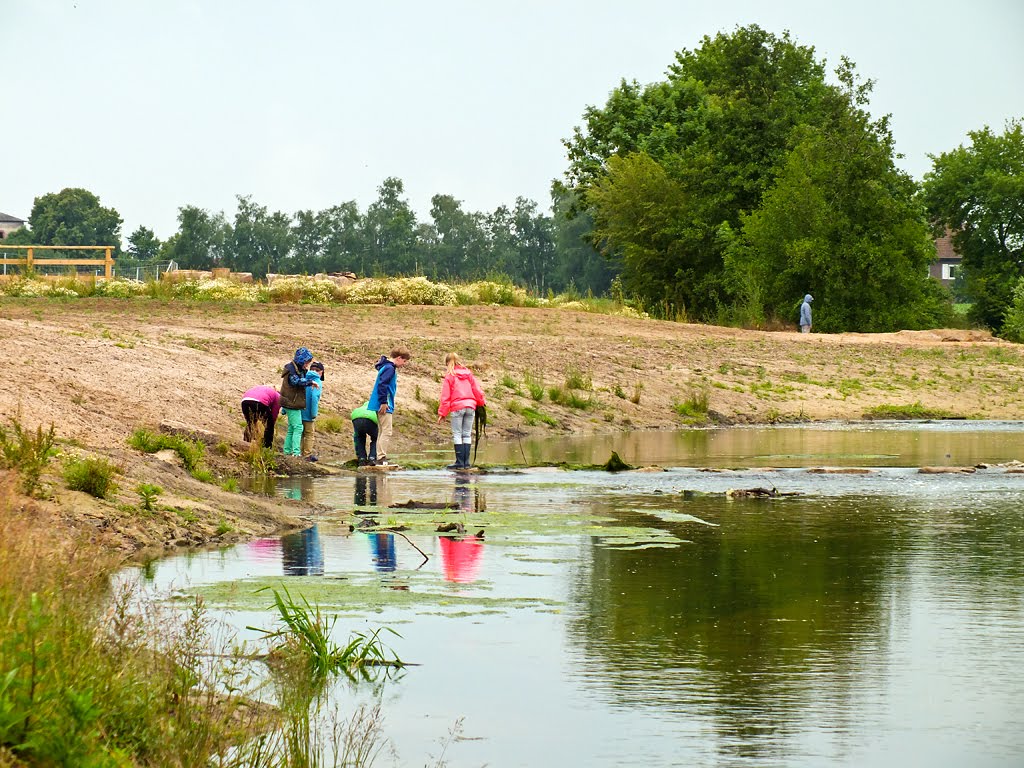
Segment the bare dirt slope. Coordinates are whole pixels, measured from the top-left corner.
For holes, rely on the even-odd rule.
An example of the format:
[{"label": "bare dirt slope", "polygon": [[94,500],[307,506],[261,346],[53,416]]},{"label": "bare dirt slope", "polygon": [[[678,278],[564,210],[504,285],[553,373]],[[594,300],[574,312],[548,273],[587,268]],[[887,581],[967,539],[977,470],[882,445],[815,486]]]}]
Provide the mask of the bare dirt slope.
[{"label": "bare dirt slope", "polygon": [[[491,440],[516,435],[677,428],[687,423],[685,403],[706,399],[712,423],[857,419],[874,406],[915,404],[968,417],[1020,419],[1021,350],[981,332],[947,331],[828,335],[752,331],[605,316],[565,310],[494,307],[328,307],[293,305],[186,304],[152,301],[1,299],[0,334],[6,364],[0,368],[0,425],[54,426],[65,454],[106,456],[121,468],[118,490],[103,502],[63,488],[57,464],[44,479],[44,504],[66,527],[125,554],[224,543],[301,525],[319,510],[312,505],[222,489],[223,479],[244,472],[240,396],[249,385],[279,382],[279,370],[301,344],[326,363],[326,384],[318,430],[321,465],[290,462],[289,471],[312,469],[352,458],[347,413],[367,398],[375,376],[373,362],[397,344],[407,344],[415,357],[400,373],[394,457],[411,448],[448,443],[447,427],[435,422],[444,352],[457,349],[479,376],[488,396]],[[218,449],[206,452],[216,482],[200,482],[178,466],[130,449],[125,441],[137,427],[155,428],[163,421],[182,422],[212,432]],[[155,483],[163,489],[156,512],[139,513],[138,483]]]},{"label": "bare dirt slope", "polygon": [[[0,371],[0,417],[20,414],[24,424],[55,424],[59,435],[96,449],[122,449],[133,429],[169,419],[190,423],[237,441],[241,436],[240,394],[255,383],[279,383],[278,372],[299,345],[308,346],[327,365],[322,414],[342,417],[366,399],[374,379],[373,362],[397,343],[408,345],[415,357],[400,373],[395,450],[447,441],[446,427],[435,422],[444,352],[457,349],[479,376],[489,399],[492,437],[527,432],[577,432],[681,427],[682,421],[673,406],[705,393],[710,410],[724,421],[753,422],[806,419],[858,419],[873,405],[918,403],[968,417],[1019,418],[1023,414],[1018,395],[1024,363],[1020,350],[975,330],[828,335],[754,331],[605,316],[565,310],[494,307],[326,307],[295,305],[182,304],[150,301],[85,300],[71,301],[0,300],[0,331],[6,363]],[[561,387],[572,374],[592,386],[573,392],[590,407],[576,408],[531,398],[524,377]],[[349,435],[345,432],[321,437],[327,460],[350,458]],[[534,407],[556,425],[515,413],[518,404]]]}]

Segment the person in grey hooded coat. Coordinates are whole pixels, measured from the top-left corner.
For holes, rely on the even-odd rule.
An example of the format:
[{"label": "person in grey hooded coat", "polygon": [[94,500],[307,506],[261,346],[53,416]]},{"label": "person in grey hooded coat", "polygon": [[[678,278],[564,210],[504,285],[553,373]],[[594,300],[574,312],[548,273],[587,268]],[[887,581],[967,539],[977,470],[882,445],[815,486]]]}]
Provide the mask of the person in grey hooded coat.
[{"label": "person in grey hooded coat", "polygon": [[812,324],[812,316],[811,303],[814,297],[810,294],[806,294],[800,308],[799,324],[801,333],[810,333]]}]

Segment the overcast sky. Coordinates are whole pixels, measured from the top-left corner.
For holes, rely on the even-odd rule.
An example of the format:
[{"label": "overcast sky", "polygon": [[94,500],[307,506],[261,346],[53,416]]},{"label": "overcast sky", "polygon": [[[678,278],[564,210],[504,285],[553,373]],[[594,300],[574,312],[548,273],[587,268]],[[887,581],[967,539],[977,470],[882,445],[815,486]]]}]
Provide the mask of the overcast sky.
[{"label": "overcast sky", "polygon": [[427,220],[431,195],[443,192],[463,201],[466,210],[489,211],[524,195],[548,209],[550,182],[566,169],[562,139],[571,135],[587,105],[602,104],[622,77],[646,83],[662,80],[675,51],[695,48],[703,37],[755,22],[775,34],[786,30],[833,66],[846,54],[864,77],[877,80],[871,112],[890,113],[901,166],[918,179],[931,167],[927,156],[965,143],[967,132],[988,125],[1001,133],[1007,119],[1024,115],[1024,0],[868,0],[834,3],[823,0],[545,0],[518,2],[393,0],[377,3],[336,0],[0,0],[0,68],[5,86],[0,118],[0,211],[27,219],[35,197],[71,186],[88,188],[124,217],[123,236],[144,224],[163,239],[177,231],[177,208],[191,204],[233,216],[238,193],[287,214],[355,200],[364,211],[384,177],[399,176],[419,220]]}]

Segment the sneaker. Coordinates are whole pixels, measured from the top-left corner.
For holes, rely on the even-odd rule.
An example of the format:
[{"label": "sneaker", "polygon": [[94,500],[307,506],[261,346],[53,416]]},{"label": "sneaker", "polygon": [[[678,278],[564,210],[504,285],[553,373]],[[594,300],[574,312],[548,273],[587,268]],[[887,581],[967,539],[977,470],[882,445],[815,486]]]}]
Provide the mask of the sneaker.
[{"label": "sneaker", "polygon": [[385,458],[383,459],[378,459],[375,464],[377,466],[389,466],[390,464],[389,460]]},{"label": "sneaker", "polygon": [[370,463],[367,460],[363,459],[357,459],[357,467],[361,467],[366,466]]},{"label": "sneaker", "polygon": [[318,462],[318,458],[314,455],[309,455],[311,456],[307,456],[305,460],[308,462]]}]

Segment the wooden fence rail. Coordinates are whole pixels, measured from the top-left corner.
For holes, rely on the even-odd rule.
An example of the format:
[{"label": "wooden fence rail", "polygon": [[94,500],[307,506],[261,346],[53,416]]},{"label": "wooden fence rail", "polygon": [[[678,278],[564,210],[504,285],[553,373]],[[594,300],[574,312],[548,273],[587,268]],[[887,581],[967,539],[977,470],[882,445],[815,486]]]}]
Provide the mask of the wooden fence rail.
[{"label": "wooden fence rail", "polygon": [[[0,245],[0,266],[25,266],[27,270],[31,270],[34,265],[73,266],[91,266],[104,265],[106,279],[111,279],[114,262],[112,255],[115,246],[82,246]],[[104,251],[104,258],[84,258],[78,259],[56,258],[35,258],[35,251],[56,251]],[[26,251],[26,258],[11,258],[6,255],[7,250]]]}]

